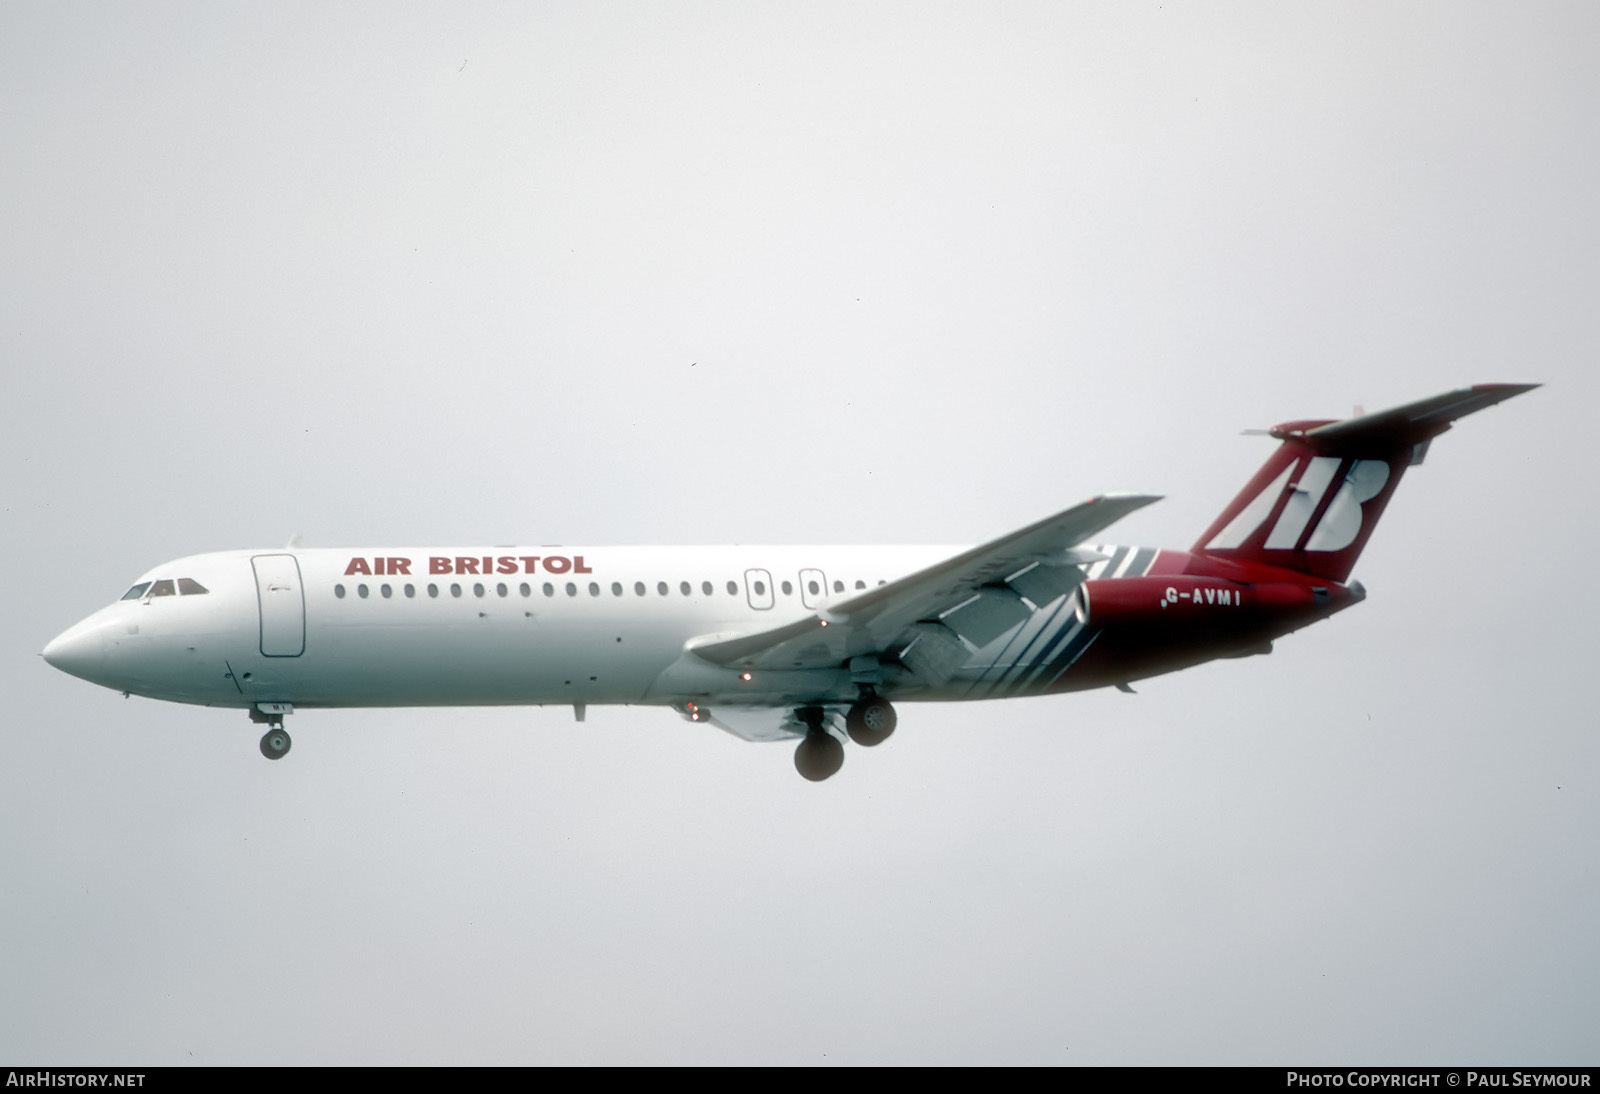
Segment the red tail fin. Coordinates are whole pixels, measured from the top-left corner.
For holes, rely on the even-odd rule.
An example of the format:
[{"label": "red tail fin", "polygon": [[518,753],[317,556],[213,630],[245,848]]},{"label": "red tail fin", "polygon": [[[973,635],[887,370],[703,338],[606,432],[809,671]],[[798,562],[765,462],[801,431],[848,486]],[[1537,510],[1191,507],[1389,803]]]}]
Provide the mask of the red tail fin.
[{"label": "red tail fin", "polygon": [[1344,583],[1408,465],[1420,464],[1431,440],[1451,427],[1452,421],[1508,399],[1539,385],[1490,384],[1448,393],[1376,414],[1342,421],[1297,421],[1280,424],[1268,432],[1283,443],[1194,546],[1194,552],[1227,559],[1260,562]]}]

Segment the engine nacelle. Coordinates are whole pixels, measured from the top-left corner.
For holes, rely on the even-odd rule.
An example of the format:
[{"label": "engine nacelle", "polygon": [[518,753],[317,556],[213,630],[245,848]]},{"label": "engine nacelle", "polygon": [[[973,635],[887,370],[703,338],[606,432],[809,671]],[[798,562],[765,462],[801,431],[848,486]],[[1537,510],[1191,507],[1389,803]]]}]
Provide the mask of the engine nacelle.
[{"label": "engine nacelle", "polygon": [[1273,619],[1288,623],[1320,616],[1353,600],[1351,592],[1338,584],[1246,583],[1217,578],[1182,575],[1153,575],[1138,577],[1086,581],[1079,589],[1078,613],[1081,620],[1098,625],[1136,624],[1180,627],[1199,624],[1208,628],[1256,624]]}]

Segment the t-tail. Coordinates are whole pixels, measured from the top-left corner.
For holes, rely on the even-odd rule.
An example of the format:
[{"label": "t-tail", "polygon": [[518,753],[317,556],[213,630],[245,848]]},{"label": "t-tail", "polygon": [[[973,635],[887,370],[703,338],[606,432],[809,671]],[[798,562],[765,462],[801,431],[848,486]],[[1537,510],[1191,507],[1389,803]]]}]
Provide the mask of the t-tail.
[{"label": "t-tail", "polygon": [[1291,421],[1267,431],[1282,443],[1244,489],[1193,546],[1194,553],[1232,561],[1262,563],[1344,584],[1408,466],[1420,464],[1433,438],[1450,429],[1453,421],[1533,389],[1538,384],[1485,384],[1432,397],[1383,412],[1339,421]]}]

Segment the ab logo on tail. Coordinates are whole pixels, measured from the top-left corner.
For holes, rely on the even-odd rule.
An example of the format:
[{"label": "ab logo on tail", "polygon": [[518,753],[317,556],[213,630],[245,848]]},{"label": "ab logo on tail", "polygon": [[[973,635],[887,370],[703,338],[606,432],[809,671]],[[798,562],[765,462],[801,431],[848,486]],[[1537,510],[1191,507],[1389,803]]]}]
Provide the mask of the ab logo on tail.
[{"label": "ab logo on tail", "polygon": [[[1207,551],[1239,549],[1269,518],[1284,492],[1289,495],[1263,547],[1269,550],[1339,551],[1354,543],[1362,527],[1362,505],[1380,494],[1390,478],[1390,465],[1382,460],[1354,460],[1334,488],[1334,478],[1343,460],[1337,457],[1313,456],[1308,461],[1292,463],[1268,486],[1252,499],[1206,546]],[[1321,516],[1308,532],[1308,526],[1320,508]],[[1298,469],[1300,474],[1297,482],[1289,482]]]}]

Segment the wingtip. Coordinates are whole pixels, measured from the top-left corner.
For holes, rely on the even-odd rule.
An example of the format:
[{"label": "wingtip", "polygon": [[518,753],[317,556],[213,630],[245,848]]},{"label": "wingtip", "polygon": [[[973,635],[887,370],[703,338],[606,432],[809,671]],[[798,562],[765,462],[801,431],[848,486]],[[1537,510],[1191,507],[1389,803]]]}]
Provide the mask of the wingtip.
[{"label": "wingtip", "polygon": [[1476,404],[1462,413],[1462,417],[1479,409],[1483,409],[1503,403],[1511,399],[1543,386],[1543,383],[1486,383],[1473,385],[1463,394]]},{"label": "wingtip", "polygon": [[1467,391],[1471,394],[1488,400],[1487,405],[1495,405],[1543,386],[1543,383],[1485,383],[1472,385]]}]

